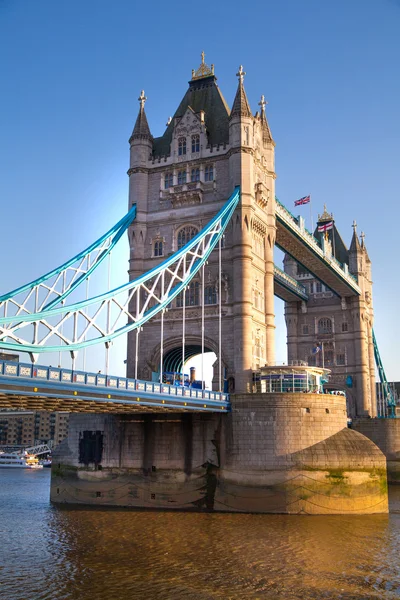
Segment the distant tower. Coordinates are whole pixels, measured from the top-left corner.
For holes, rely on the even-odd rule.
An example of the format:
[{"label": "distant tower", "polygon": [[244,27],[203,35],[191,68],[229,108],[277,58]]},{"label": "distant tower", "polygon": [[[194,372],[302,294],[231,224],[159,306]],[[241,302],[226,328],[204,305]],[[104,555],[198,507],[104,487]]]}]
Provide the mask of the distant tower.
[{"label": "distant tower", "polygon": [[[340,262],[348,265],[350,271],[357,279],[362,292],[360,297],[353,296],[340,298],[287,255],[284,260],[285,270],[304,285],[309,295],[309,302],[285,302],[285,313],[287,332],[288,360],[306,360],[310,364],[323,365],[332,371],[327,388],[344,390],[348,399],[348,412],[350,416],[363,415],[376,416],[375,375],[375,368],[372,338],[373,315],[372,294],[371,263],[365,245],[363,233],[361,245],[358,238],[354,222],[350,248],[347,249],[336,227],[333,216],[324,208],[324,212],[319,217],[314,235],[322,244],[322,237],[327,250]],[[326,224],[332,222],[332,228],[324,234],[318,233],[318,225]]]},{"label": "distant tower", "polygon": [[[215,215],[232,193],[236,185],[241,185],[241,201],[226,232],[222,254],[222,289],[218,289],[218,259],[216,253],[212,254],[206,268],[205,323],[206,349],[218,353],[218,301],[221,294],[223,306],[223,366],[232,391],[243,392],[250,390],[253,369],[274,361],[273,250],[275,239],[275,197],[274,144],[266,117],[264,96],[260,103],[260,112],[252,115],[243,82],[245,74],[241,66],[237,74],[239,83],[231,111],[218,88],[213,65],[207,66],[202,52],[201,64],[192,74],[188,89],[162,136],[152,139],[144,109],[144,91],[140,97],[140,111],[131,137],[130,180],[130,204],[137,202],[137,217],[129,232],[131,253],[130,272],[131,279],[148,270],[185,244]],[[177,297],[165,316],[164,341],[164,370],[180,370],[182,361],[182,297]],[[186,293],[186,314],[185,359],[198,354],[201,348],[200,281],[196,276]],[[138,375],[146,379],[159,370],[160,356],[160,321],[155,319],[146,324],[144,332],[139,335],[139,354]],[[128,336],[128,375],[133,376],[135,369],[136,332]]]}]

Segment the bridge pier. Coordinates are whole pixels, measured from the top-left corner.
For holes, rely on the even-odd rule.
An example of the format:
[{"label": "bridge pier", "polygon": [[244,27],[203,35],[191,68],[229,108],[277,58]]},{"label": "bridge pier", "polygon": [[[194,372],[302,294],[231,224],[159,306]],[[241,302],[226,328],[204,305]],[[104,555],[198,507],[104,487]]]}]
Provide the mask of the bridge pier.
[{"label": "bridge pier", "polygon": [[365,436],[378,446],[385,456],[387,460],[387,474],[389,483],[400,484],[400,419],[396,418],[354,418],[352,424],[352,428]]},{"label": "bridge pier", "polygon": [[254,393],[232,395],[232,412],[228,414],[204,413],[159,413],[123,415],[71,415],[69,436],[54,452],[51,489],[51,501],[62,503],[203,511],[277,513],[332,514],[346,513],[359,514],[387,512],[386,461],[381,451],[368,439],[358,432],[347,428],[345,400],[342,396],[292,393]]}]

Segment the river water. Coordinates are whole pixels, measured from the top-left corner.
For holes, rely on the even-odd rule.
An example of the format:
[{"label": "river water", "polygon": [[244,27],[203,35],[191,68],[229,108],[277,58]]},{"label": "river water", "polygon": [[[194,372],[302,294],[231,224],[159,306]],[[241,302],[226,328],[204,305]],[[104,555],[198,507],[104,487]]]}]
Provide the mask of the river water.
[{"label": "river water", "polygon": [[123,600],[194,599],[198,600],[231,599],[354,599],[369,598],[385,599],[400,598],[400,486],[391,489],[391,515],[365,516],[293,516],[230,514],[204,514],[101,509],[68,509],[49,504],[50,470],[2,469],[0,475],[0,600]]}]

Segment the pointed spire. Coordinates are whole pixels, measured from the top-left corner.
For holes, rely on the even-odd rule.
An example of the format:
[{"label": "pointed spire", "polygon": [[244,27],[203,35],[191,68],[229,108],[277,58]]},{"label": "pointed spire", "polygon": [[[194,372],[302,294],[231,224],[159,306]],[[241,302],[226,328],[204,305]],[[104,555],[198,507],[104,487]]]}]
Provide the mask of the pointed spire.
[{"label": "pointed spire", "polygon": [[131,136],[130,141],[134,139],[146,139],[151,140],[153,139],[150,130],[145,112],[144,106],[147,99],[145,95],[144,90],[142,90],[138,99],[140,106],[139,113]]},{"label": "pointed spire", "polygon": [[243,79],[246,74],[243,69],[243,65],[240,65],[238,73],[235,75],[239,78],[239,82],[231,113],[230,115],[230,119],[235,116],[241,116],[250,117],[252,116],[249,104],[243,83]]},{"label": "pointed spire", "polygon": [[361,247],[362,249],[365,253],[365,257],[367,262],[371,262],[370,258],[369,257],[365,243],[365,233],[363,232],[362,231],[360,235],[361,241]]},{"label": "pointed spire", "polygon": [[262,128],[263,136],[263,141],[266,142],[273,141],[272,135],[270,129],[266,116],[265,109],[265,105],[269,103],[265,100],[265,95],[261,95],[261,98],[259,103],[257,104],[259,105],[261,109],[261,113],[260,118]]},{"label": "pointed spire", "polygon": [[351,243],[349,250],[350,253],[357,253],[361,252],[361,247],[357,233],[357,224],[355,220],[354,220],[352,225],[353,229],[353,235]]}]

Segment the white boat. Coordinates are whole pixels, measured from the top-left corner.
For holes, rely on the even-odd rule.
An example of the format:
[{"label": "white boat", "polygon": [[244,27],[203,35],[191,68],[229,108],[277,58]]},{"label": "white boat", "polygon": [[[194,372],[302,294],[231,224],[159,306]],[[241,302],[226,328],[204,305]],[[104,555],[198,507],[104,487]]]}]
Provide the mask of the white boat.
[{"label": "white boat", "polygon": [[32,455],[22,455],[15,453],[0,453],[0,468],[18,468],[39,469],[43,468],[43,465],[39,464],[37,457]]}]

